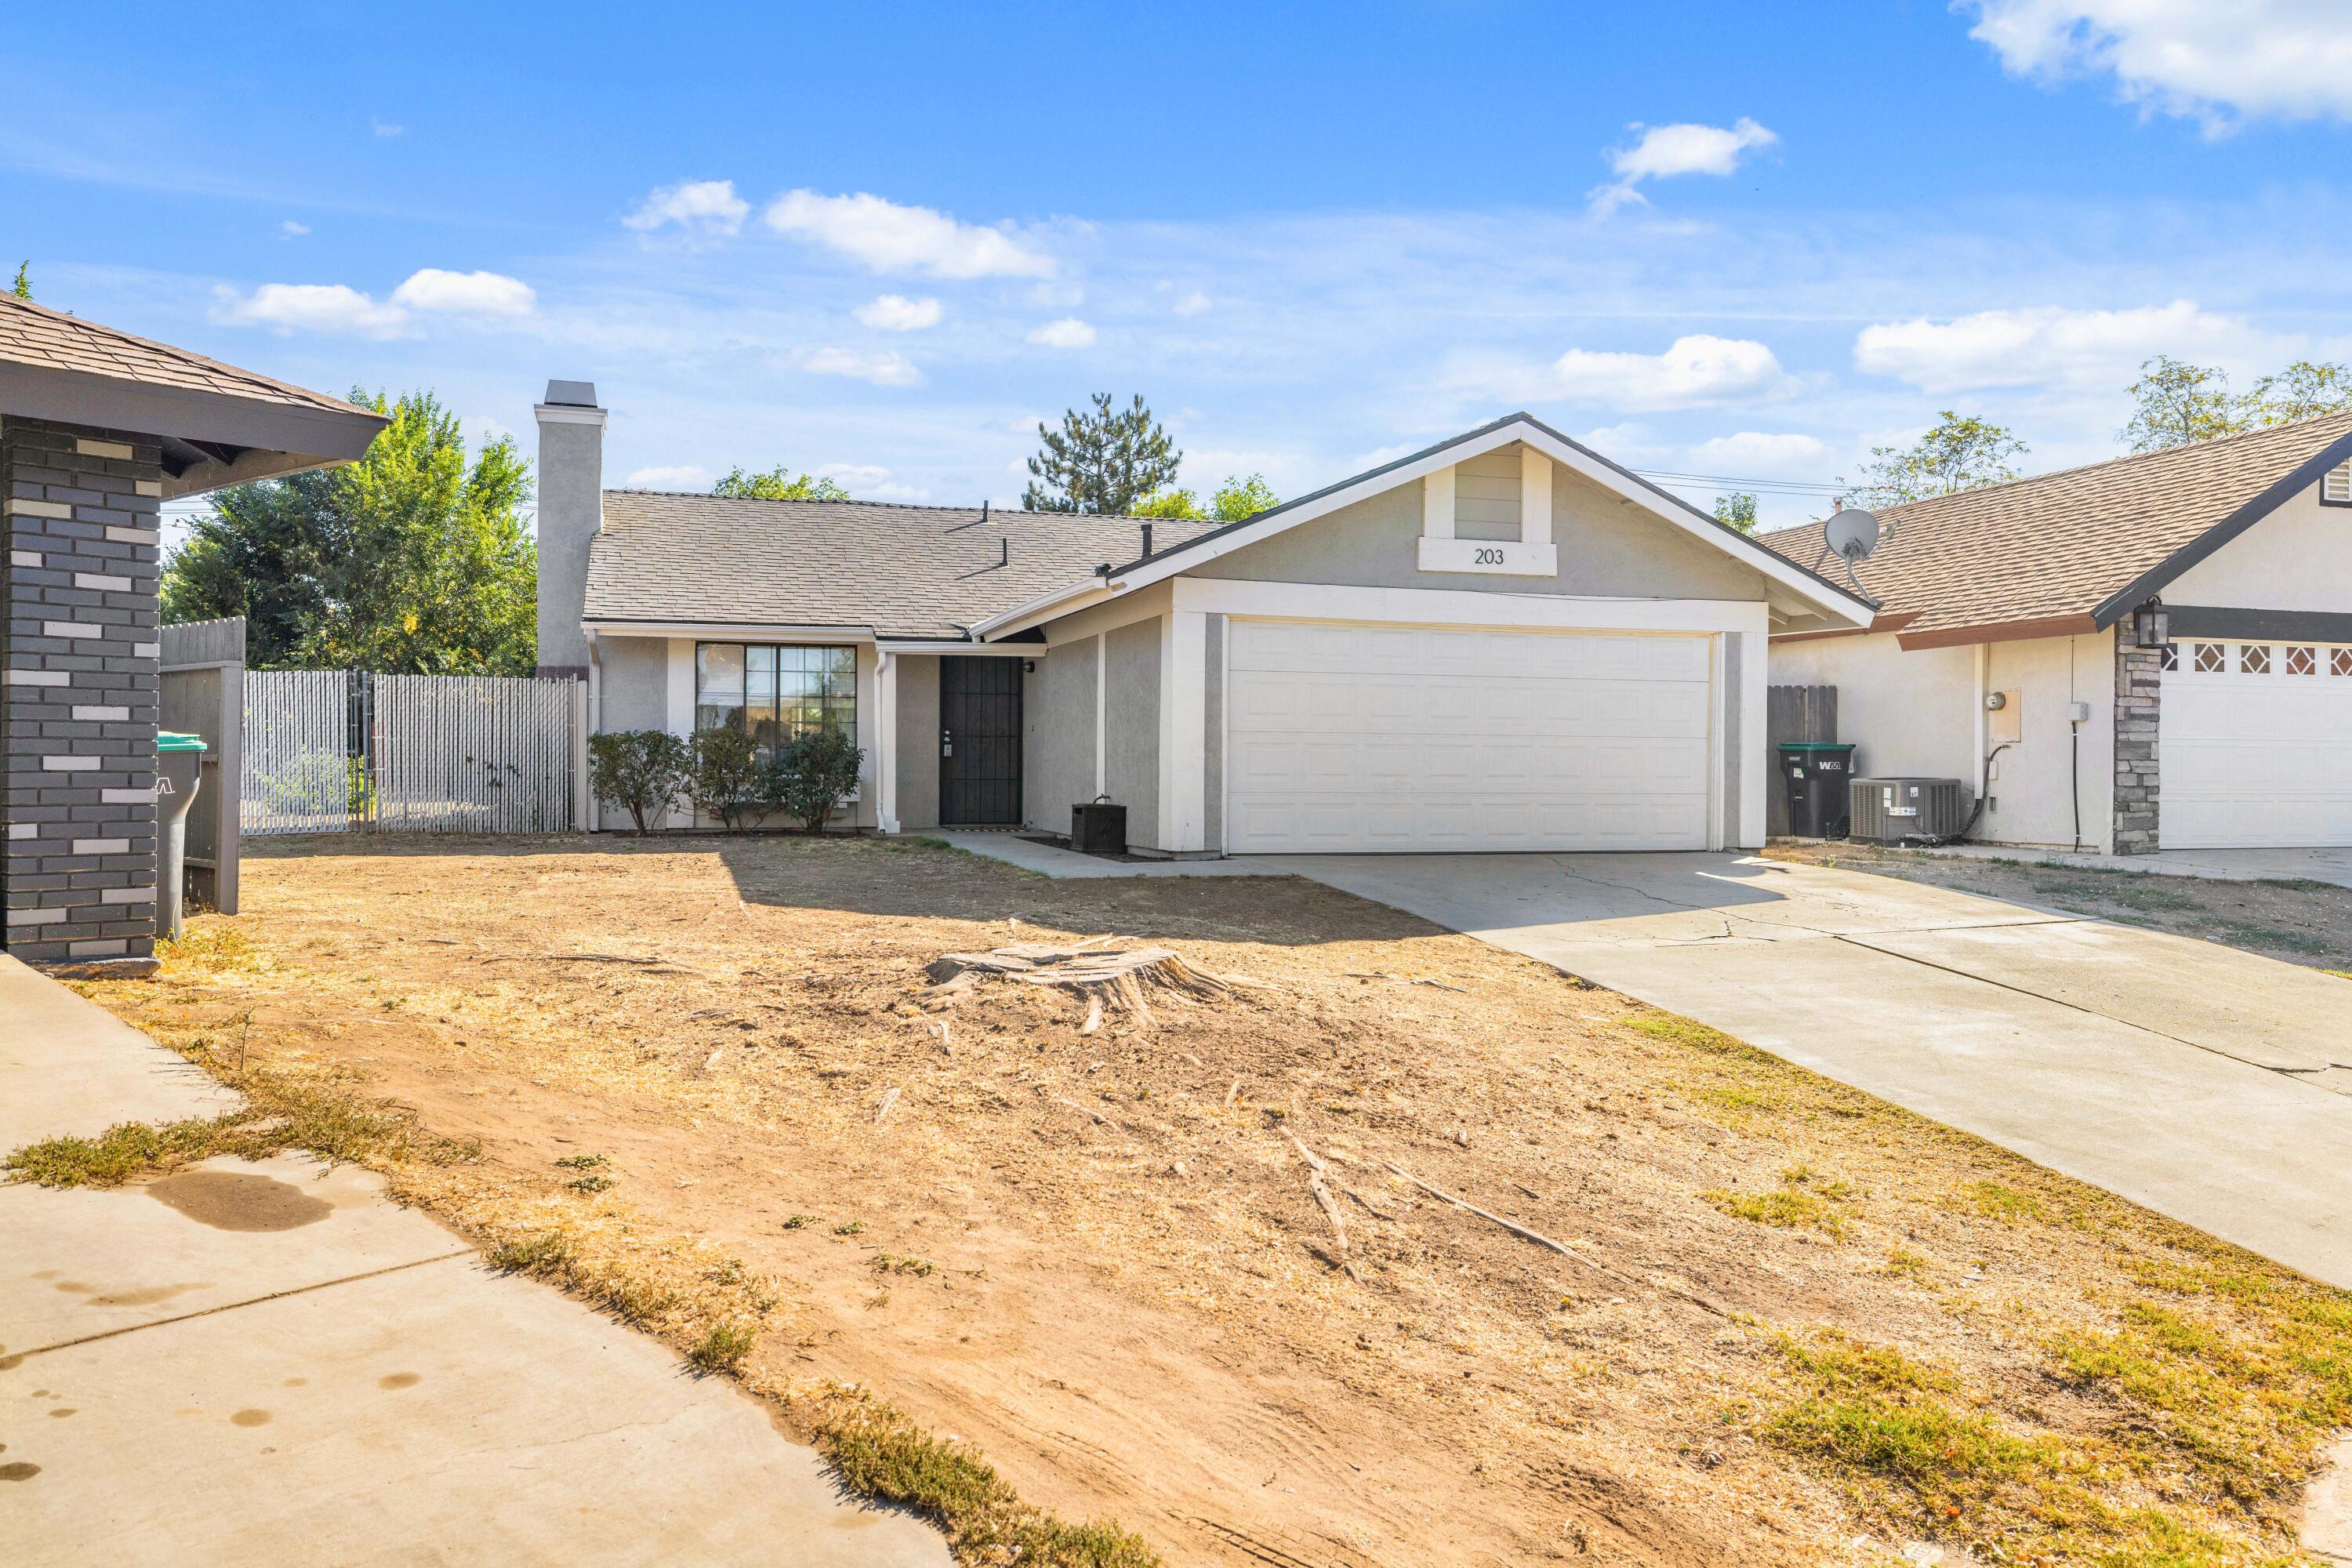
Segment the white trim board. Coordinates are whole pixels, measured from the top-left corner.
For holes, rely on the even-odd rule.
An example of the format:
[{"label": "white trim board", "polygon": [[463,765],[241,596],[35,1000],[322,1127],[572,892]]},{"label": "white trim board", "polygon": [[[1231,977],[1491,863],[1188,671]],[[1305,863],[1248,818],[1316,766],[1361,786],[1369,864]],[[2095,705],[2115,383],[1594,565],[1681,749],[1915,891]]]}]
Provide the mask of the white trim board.
[{"label": "white trim board", "polygon": [[1515,416],[1466,437],[1396,466],[1379,469],[1236,528],[1179,545],[1108,582],[1099,577],[1055,590],[973,626],[972,632],[982,638],[995,638],[1070,612],[1072,608],[1135,592],[1361,500],[1454,468],[1465,458],[1519,441],[1621,498],[1752,568],[1801,601],[1856,626],[1867,626],[1875,611],[1870,603],[1826,584],[1752,539],[1731,531],[1653,490],[1618,468],[1523,416]]},{"label": "white trim board", "polygon": [[1255,580],[1180,578],[1174,584],[1172,609],[1268,619],[1329,620],[1514,629],[1700,633],[1768,633],[1769,611],[1762,601],[1632,599],[1512,594],[1454,589],[1368,588]]}]

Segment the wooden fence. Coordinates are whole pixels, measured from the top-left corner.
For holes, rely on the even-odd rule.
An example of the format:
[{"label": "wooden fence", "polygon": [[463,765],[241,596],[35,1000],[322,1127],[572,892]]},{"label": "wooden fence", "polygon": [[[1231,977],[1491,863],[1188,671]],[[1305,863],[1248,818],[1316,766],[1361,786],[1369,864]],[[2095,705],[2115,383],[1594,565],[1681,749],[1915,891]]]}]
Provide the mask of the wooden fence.
[{"label": "wooden fence", "polygon": [[242,830],[248,835],[362,831],[398,833],[548,833],[584,826],[584,703],[578,681],[476,677],[399,676],[345,671],[268,671],[246,674]]}]

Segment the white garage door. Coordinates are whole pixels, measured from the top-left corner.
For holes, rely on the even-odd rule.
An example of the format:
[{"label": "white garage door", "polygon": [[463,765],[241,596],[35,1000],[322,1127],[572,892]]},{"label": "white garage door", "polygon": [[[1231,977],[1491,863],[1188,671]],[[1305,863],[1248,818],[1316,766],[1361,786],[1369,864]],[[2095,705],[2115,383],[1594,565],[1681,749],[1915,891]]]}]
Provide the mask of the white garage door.
[{"label": "white garage door", "polygon": [[2183,641],[2177,646],[2174,667],[2163,676],[2158,748],[2160,763],[2160,844],[2167,848],[2352,846],[2352,646]]},{"label": "white garage door", "polygon": [[1506,632],[1238,620],[1232,623],[1228,689],[1227,835],[1231,852],[1703,849],[1706,843],[1711,696],[1707,637]]}]

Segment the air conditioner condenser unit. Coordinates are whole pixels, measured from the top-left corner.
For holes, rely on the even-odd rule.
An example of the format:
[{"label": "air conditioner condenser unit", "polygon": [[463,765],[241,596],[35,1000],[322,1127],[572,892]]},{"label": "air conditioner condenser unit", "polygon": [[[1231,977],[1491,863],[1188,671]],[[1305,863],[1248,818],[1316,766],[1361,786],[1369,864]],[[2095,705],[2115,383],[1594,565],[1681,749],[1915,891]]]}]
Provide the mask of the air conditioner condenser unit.
[{"label": "air conditioner condenser unit", "polygon": [[1946,778],[1896,777],[1857,777],[1850,780],[1850,839],[1893,846],[1916,838],[1943,839],[1958,834],[1968,826],[1969,793],[1961,780]]}]

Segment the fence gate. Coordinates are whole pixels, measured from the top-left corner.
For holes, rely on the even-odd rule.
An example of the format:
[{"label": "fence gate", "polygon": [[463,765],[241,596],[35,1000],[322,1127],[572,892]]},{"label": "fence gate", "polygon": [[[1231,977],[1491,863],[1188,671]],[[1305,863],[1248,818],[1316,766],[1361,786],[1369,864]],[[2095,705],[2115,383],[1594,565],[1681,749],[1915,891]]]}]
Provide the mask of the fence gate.
[{"label": "fence gate", "polygon": [[558,833],[577,826],[584,715],[577,681],[478,677],[402,676],[339,671],[247,672],[241,831],[255,835],[346,831],[496,833]]}]

